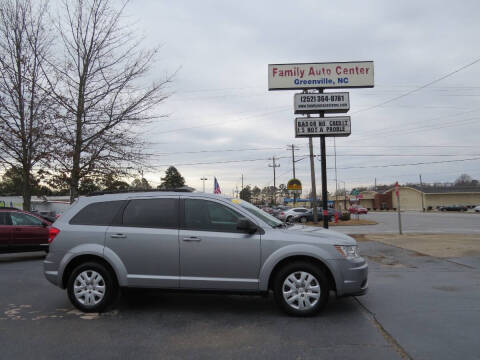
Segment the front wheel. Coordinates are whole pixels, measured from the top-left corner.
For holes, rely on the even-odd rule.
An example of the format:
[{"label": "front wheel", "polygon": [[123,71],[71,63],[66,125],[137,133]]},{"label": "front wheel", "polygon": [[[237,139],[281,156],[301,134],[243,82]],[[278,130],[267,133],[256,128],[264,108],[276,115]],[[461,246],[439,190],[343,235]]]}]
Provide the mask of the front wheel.
[{"label": "front wheel", "polygon": [[69,278],[67,288],[69,299],[76,308],[84,312],[103,312],[109,304],[113,301],[118,291],[118,286],[115,281],[113,276],[107,268],[101,264],[96,262],[82,263],[74,269]]},{"label": "front wheel", "polygon": [[278,272],[275,278],[274,285],[274,295],[277,303],[283,311],[290,315],[297,316],[311,316],[317,313],[324,308],[327,303],[329,295],[329,288],[328,281],[324,273],[316,266],[307,262],[295,262],[287,265]]}]

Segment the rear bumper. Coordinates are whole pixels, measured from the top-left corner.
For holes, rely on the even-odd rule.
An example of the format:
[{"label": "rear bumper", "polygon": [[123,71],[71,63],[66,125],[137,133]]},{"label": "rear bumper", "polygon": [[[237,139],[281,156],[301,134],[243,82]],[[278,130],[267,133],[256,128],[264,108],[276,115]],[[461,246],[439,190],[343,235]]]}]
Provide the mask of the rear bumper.
[{"label": "rear bumper", "polygon": [[368,265],[365,259],[361,257],[353,260],[341,259],[335,260],[331,260],[338,276],[336,279],[337,296],[358,296],[366,294],[368,290]]},{"label": "rear bumper", "polygon": [[48,281],[57,286],[61,286],[59,278],[58,269],[57,271],[58,265],[58,264],[52,261],[48,260],[49,256],[47,256],[43,263],[45,277]]}]

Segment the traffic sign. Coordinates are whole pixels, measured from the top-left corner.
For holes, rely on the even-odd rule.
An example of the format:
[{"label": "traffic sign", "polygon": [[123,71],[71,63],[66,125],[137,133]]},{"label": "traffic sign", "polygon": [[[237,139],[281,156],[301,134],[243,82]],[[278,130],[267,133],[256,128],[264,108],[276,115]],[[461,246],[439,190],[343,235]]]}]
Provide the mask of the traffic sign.
[{"label": "traffic sign", "polygon": [[350,109],[349,96],[349,92],[337,92],[333,93],[303,93],[295,94],[294,99],[294,110],[295,114],[307,114],[323,112],[334,112],[339,113],[346,112]]},{"label": "traffic sign", "polygon": [[332,136],[349,136],[351,133],[351,121],[349,116],[341,116],[337,117],[317,117],[295,118],[295,137],[309,137]]}]

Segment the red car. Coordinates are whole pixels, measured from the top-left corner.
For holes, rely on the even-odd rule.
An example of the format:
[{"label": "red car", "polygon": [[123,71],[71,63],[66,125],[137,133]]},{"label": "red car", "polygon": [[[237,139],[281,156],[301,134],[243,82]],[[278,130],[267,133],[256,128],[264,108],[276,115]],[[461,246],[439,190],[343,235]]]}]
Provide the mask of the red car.
[{"label": "red car", "polygon": [[352,214],[366,214],[368,213],[368,209],[360,206],[352,206],[349,208],[349,212]]},{"label": "red car", "polygon": [[14,208],[0,208],[0,252],[42,251],[48,252],[48,247],[49,229],[52,222],[32,213]]}]

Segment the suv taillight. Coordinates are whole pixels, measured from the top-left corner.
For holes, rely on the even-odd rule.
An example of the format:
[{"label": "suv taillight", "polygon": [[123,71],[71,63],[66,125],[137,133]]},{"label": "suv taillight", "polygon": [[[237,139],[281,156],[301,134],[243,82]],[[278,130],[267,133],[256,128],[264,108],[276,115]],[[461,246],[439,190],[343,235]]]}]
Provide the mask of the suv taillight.
[{"label": "suv taillight", "polygon": [[280,213],[281,217],[282,216],[286,214],[283,212]]},{"label": "suv taillight", "polygon": [[48,243],[54,242],[53,241],[58,234],[59,234],[60,230],[54,227],[50,227],[49,230]]}]

